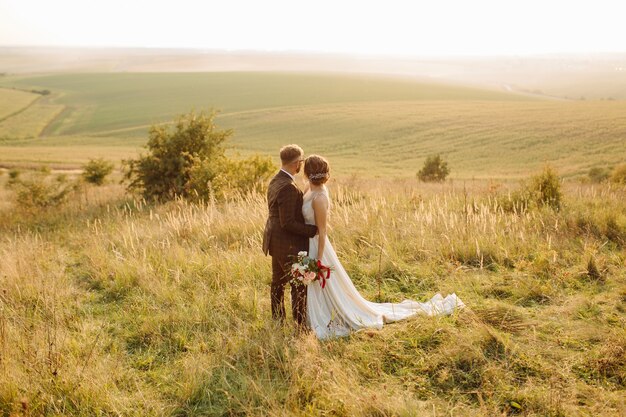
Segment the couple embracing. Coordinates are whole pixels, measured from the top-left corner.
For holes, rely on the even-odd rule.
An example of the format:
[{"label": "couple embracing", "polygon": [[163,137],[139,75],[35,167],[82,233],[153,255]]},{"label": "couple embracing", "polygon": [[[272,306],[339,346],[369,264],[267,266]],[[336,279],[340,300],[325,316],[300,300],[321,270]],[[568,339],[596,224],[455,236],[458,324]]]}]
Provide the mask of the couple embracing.
[{"label": "couple embracing", "polygon": [[[282,167],[270,182],[267,194],[269,213],[263,238],[263,251],[272,256],[271,310],[274,320],[285,321],[284,293],[286,285],[290,283],[293,318],[300,329],[312,329],[319,339],[346,336],[352,331],[367,328],[381,329],[383,324],[407,318],[417,314],[436,315],[450,314],[456,309],[465,307],[463,303],[454,293],[443,298],[439,293],[426,302],[408,300],[398,303],[374,303],[363,298],[353,284],[338,258],[327,236],[328,215],[331,207],[331,200],[325,184],[330,177],[330,165],[326,159],[317,155],[311,155],[305,159],[303,150],[298,145],[287,145],[280,150]],[[295,257],[302,251],[331,269],[330,277],[323,288],[319,281],[313,281],[307,286],[295,282],[291,274],[291,265]],[[303,192],[296,183],[295,177],[303,168],[307,184]]]}]

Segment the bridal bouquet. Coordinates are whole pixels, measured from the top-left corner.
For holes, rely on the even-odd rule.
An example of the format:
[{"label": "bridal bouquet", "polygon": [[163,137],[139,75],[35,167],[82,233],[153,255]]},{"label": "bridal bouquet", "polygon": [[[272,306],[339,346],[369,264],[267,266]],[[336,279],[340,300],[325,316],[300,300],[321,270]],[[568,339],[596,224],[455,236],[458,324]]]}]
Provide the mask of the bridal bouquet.
[{"label": "bridal bouquet", "polygon": [[319,260],[309,257],[307,251],[302,251],[298,253],[297,257],[294,257],[294,262],[291,267],[291,275],[296,283],[307,285],[316,280],[319,280],[322,288],[325,288],[326,282],[330,277],[331,268],[322,264]]}]

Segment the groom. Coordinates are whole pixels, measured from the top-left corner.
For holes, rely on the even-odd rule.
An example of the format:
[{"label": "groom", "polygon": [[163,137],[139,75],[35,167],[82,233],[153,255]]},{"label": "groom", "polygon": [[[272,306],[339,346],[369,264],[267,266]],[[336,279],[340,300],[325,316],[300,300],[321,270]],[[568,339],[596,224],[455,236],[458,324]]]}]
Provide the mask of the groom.
[{"label": "groom", "polygon": [[[263,237],[263,250],[265,254],[270,254],[272,259],[271,308],[273,318],[282,322],[285,318],[284,295],[285,286],[291,280],[289,264],[291,255],[296,255],[301,251],[309,251],[308,240],[317,234],[317,226],[305,224],[302,212],[303,194],[295,182],[295,175],[299,172],[304,161],[303,156],[303,150],[297,145],[286,145],[280,151],[280,155],[282,166],[279,172],[274,176],[269,185],[267,194],[269,213]],[[306,326],[306,287],[292,284],[291,288],[292,308],[293,316],[297,324],[301,327]]]}]

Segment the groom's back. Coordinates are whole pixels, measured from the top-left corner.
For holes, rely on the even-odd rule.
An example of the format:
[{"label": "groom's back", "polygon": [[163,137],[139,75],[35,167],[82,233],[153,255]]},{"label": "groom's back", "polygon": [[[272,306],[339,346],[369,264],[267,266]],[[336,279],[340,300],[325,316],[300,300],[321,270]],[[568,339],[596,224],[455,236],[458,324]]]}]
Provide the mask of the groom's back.
[{"label": "groom's back", "polygon": [[269,214],[266,225],[263,238],[263,253],[272,255],[276,251],[276,247],[282,239],[276,235],[280,235],[280,217],[278,199],[279,194],[284,187],[291,185],[292,180],[280,170],[272,179],[268,185],[267,196]]},{"label": "groom's back", "polygon": [[[281,205],[283,211],[290,219],[302,224],[304,227],[304,219],[302,215],[302,193],[289,175],[280,170],[279,172],[270,182],[267,193],[269,215],[267,221],[263,238],[263,250],[265,254],[285,256],[294,252],[297,253],[300,249],[295,249],[308,246],[308,239],[301,230],[299,233],[291,232],[285,228],[294,225],[281,225],[281,219],[280,215]],[[292,187],[294,190],[285,190],[286,187]],[[288,191],[285,193],[280,197],[282,191]]]},{"label": "groom's back", "polygon": [[270,213],[270,217],[274,214],[278,217],[278,206],[277,202],[279,193],[285,186],[289,186],[292,180],[281,173],[283,172],[281,171],[273,177],[268,186],[267,196],[268,204],[268,208]]}]

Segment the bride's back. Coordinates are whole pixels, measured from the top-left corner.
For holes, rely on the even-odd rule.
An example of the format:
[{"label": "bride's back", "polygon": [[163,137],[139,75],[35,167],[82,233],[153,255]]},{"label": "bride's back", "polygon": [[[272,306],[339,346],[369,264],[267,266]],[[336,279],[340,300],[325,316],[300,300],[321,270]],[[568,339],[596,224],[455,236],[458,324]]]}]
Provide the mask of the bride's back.
[{"label": "bride's back", "polygon": [[321,190],[310,190],[304,195],[303,202],[302,210],[305,221],[308,224],[315,224],[315,213],[313,207],[313,201],[322,195],[327,199],[330,207],[330,200],[327,189],[324,185]]}]

